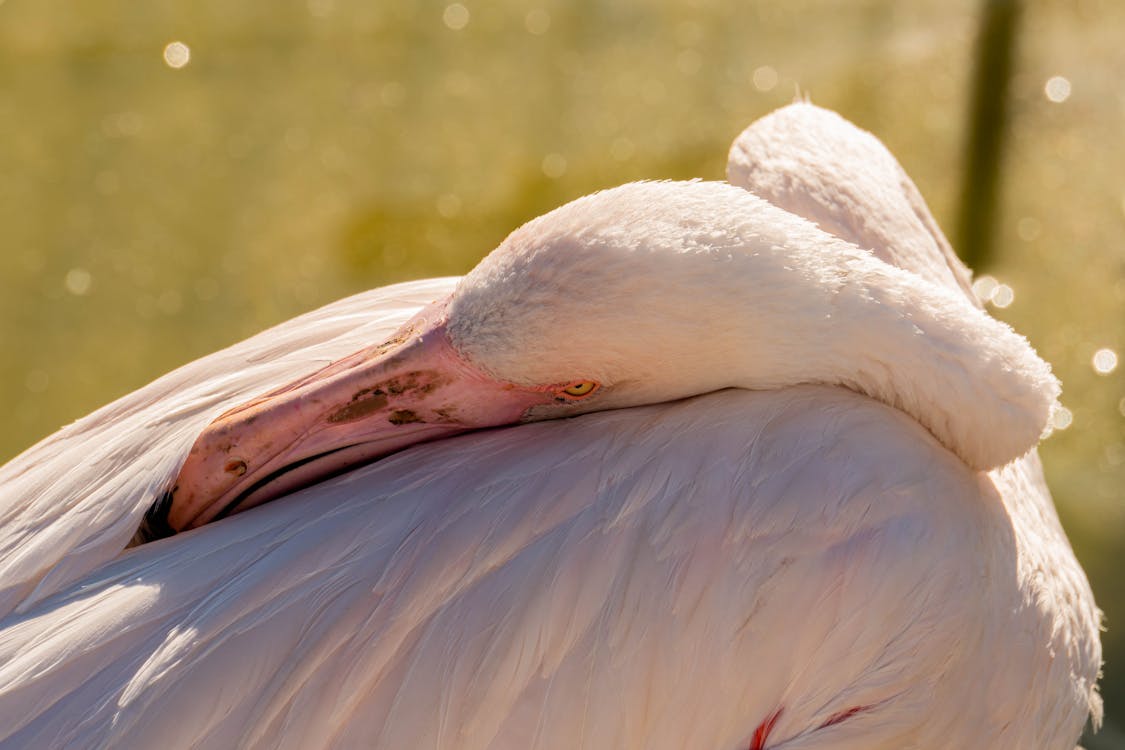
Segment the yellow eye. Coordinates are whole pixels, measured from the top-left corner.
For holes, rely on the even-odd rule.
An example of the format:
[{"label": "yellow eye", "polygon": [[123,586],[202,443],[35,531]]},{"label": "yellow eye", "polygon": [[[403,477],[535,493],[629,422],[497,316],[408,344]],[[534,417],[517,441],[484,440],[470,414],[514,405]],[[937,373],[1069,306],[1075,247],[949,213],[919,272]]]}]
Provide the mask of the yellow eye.
[{"label": "yellow eye", "polygon": [[576,381],[570,384],[563,389],[563,393],[573,397],[583,397],[593,392],[597,387],[597,383],[586,380],[581,381]]}]

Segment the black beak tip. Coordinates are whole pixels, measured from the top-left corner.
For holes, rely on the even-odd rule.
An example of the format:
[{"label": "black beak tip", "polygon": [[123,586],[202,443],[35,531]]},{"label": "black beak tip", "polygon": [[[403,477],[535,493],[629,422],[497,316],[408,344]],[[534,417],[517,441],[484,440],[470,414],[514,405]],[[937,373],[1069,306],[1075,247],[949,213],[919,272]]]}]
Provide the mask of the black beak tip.
[{"label": "black beak tip", "polygon": [[171,536],[177,533],[175,529],[170,526],[168,518],[172,503],[174,488],[163,492],[149,507],[131,541],[129,547],[139,546],[146,543]]}]

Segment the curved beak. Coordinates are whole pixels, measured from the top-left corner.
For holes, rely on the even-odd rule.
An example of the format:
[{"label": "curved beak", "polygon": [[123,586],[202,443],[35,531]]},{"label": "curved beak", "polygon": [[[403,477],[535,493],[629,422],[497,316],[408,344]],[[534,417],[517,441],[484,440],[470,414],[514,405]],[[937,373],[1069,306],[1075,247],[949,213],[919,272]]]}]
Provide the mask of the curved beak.
[{"label": "curved beak", "polygon": [[552,401],[553,394],[545,389],[529,389],[493,379],[461,357],[452,346],[446,333],[445,300],[426,307],[386,341],[335,362],[310,375],[229,410],[211,423],[197,438],[171,490],[153,506],[145,522],[151,536],[163,536],[199,526],[262,503],[402,448],[467,430],[518,422],[531,407]]}]

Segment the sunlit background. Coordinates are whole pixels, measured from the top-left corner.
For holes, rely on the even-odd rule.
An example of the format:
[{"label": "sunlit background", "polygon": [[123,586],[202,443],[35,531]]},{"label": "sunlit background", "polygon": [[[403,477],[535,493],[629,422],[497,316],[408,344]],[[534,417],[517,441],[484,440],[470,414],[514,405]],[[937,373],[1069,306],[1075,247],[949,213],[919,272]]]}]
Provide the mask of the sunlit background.
[{"label": "sunlit background", "polygon": [[[1065,386],[1064,405],[1041,452],[1061,515],[1107,617],[1105,693],[1108,726],[1087,748],[1125,748],[1125,504],[1125,35],[1125,4],[1115,0],[1037,0],[992,28],[980,0],[867,1],[593,0],[536,1],[296,0],[265,3],[0,0],[0,394],[0,461],[9,458],[58,427],[188,361],[303,311],[363,289],[410,278],[463,273],[520,223],[579,195],[636,178],[722,178],[729,141],[750,121],[804,93],[877,134],[904,163],[950,236],[977,255],[978,291],[1053,363]],[[969,221],[965,206],[987,203],[989,159],[998,167],[996,211]],[[1005,103],[1006,125],[986,104]],[[973,105],[977,77],[985,96]]]}]

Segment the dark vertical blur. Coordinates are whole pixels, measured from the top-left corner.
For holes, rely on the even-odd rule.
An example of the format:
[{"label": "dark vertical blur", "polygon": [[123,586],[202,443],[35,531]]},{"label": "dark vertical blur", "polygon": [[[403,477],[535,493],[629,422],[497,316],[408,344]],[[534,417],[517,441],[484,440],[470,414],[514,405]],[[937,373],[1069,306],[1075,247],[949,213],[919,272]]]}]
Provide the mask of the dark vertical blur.
[{"label": "dark vertical blur", "polygon": [[991,263],[999,193],[1005,134],[1007,128],[1009,89],[1021,12],[1021,0],[983,0],[975,52],[972,97],[968,112],[967,141],[955,246],[969,267],[979,271]]}]

